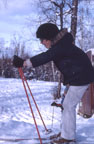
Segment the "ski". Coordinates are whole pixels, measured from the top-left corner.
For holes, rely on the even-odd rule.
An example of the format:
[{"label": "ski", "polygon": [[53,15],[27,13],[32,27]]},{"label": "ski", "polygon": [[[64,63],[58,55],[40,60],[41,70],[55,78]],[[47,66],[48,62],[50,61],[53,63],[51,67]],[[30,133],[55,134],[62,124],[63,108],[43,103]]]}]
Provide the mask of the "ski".
[{"label": "ski", "polygon": [[[39,138],[0,138],[0,142],[7,142],[14,143],[24,141],[31,141],[31,144],[40,144]],[[76,141],[77,142],[68,142],[60,143],[54,142],[57,138],[50,139],[50,137],[43,137],[45,138],[41,138],[42,142],[42,144],[90,144],[88,143],[93,144],[94,144],[94,141],[92,142]]]},{"label": "ski", "polygon": [[[31,144],[40,144],[39,138],[37,141],[34,139],[2,139],[4,138],[0,139],[0,142],[7,142],[14,143],[24,141],[31,141]],[[42,143],[43,144],[53,144],[51,140],[44,140],[43,138]]]},{"label": "ski", "polygon": [[34,139],[29,139],[21,138],[17,139],[19,138],[0,138],[0,142],[1,141],[13,142],[24,141],[28,140],[32,140]]},{"label": "ski", "polygon": [[65,142],[61,143],[51,142],[51,144],[77,144],[74,142]]},{"label": "ski", "polygon": [[[35,137],[33,138],[0,138],[0,141],[13,142],[26,141],[31,141],[32,144],[35,144],[33,143],[38,144],[39,144],[39,138],[37,137],[38,138]],[[43,144],[52,144],[53,141],[57,139],[60,135],[60,133],[52,135],[51,135],[47,137],[41,137],[42,143]]]},{"label": "ski", "polygon": [[[33,144],[34,141],[35,144],[39,144],[39,138],[0,138],[0,143],[1,141],[5,142],[3,141],[9,142],[13,142],[26,141],[31,141],[32,143]],[[56,139],[57,138],[51,138],[50,136],[48,137],[41,138],[43,144],[51,144],[52,141]]]},{"label": "ski", "polygon": [[55,140],[52,140],[54,141],[50,143],[53,144],[77,144],[76,141],[64,142],[62,142],[58,141],[60,142],[55,142],[56,138]]}]

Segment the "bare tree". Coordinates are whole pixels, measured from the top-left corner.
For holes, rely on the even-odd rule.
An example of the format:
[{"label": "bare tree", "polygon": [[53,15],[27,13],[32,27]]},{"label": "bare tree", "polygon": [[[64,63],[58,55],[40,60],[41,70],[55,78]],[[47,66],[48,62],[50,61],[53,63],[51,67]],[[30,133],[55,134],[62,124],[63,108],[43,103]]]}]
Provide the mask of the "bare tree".
[{"label": "bare tree", "polygon": [[[94,47],[94,43],[93,39],[94,31],[92,27],[94,26],[94,21],[93,23],[94,16],[92,12],[93,11],[92,6],[92,2],[94,1],[86,0],[88,1],[83,1],[83,5],[82,6],[80,2],[80,4],[78,14],[79,15],[78,20],[77,35],[77,42],[81,48],[82,49],[85,51],[89,49],[93,49]],[[85,4],[85,8],[84,6]]]},{"label": "bare tree", "polygon": [[71,13],[72,9],[72,5],[71,0],[58,0],[60,1],[56,0],[39,0],[38,6],[41,8],[41,11],[43,15],[43,18],[41,18],[41,21],[45,21],[52,22],[58,25],[60,28],[61,29],[63,28],[64,20],[64,19],[67,15]]},{"label": "bare tree", "polygon": [[25,42],[22,37],[18,35],[14,35],[12,40],[11,41],[10,47],[14,48],[14,55],[19,55],[17,56],[25,57]]}]

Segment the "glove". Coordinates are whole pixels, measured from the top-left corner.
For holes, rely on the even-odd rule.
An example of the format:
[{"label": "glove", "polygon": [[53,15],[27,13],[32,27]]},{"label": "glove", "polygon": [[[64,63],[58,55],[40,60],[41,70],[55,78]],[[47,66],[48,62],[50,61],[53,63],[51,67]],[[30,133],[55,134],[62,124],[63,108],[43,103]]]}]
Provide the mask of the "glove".
[{"label": "glove", "polygon": [[23,67],[24,60],[19,57],[15,55],[14,56],[13,61],[13,65],[18,68],[21,67]]}]

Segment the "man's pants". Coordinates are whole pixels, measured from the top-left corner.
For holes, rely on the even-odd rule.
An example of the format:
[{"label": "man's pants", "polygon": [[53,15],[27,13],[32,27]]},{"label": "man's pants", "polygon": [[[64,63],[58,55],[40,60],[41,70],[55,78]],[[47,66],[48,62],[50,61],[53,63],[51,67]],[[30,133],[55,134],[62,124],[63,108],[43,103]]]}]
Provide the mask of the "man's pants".
[{"label": "man's pants", "polygon": [[81,99],[84,94],[84,93],[88,87],[90,85],[86,85],[84,86],[70,86],[68,91],[66,95],[63,103],[63,107],[64,109],[61,115],[61,126],[62,124],[61,129],[61,137],[67,139],[72,140],[70,139],[75,139],[76,137],[76,107],[78,103],[79,103]]}]

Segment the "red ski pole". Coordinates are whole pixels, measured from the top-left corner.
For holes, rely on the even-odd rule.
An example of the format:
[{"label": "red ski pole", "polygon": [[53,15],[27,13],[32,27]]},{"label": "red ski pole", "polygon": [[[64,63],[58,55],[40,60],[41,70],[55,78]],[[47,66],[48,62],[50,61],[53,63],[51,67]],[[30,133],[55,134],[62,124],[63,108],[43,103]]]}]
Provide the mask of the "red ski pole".
[{"label": "red ski pole", "polygon": [[27,81],[21,68],[20,69],[21,75],[22,75],[26,83],[28,88],[33,100],[38,112],[43,124],[46,131],[48,131],[48,129],[47,129],[42,117],[37,104],[34,98],[34,96],[33,96],[29,86]]},{"label": "red ski pole", "polygon": [[39,137],[40,143],[41,144],[42,144],[42,142],[38,128],[35,118],[31,104],[29,98],[25,84],[23,75],[22,74],[22,69],[20,67],[18,70],[21,78],[22,80],[22,81],[25,91],[28,101],[29,105],[33,118],[37,132]]}]

